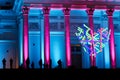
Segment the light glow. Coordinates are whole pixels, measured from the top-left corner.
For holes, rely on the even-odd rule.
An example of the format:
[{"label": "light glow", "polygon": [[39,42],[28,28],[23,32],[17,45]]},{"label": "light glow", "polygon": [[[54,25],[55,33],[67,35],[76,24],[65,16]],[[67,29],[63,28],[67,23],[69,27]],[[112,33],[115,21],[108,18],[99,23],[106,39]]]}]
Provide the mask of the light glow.
[{"label": "light glow", "polygon": [[[106,28],[101,28],[97,30],[98,31],[93,33],[93,39],[92,36],[90,33],[90,31],[92,31],[89,27],[84,24],[83,25],[82,29],[81,27],[77,27],[79,28],[76,30],[80,31],[75,33],[75,34],[78,38],[80,41],[80,42],[83,46],[84,51],[87,53],[91,52],[90,53],[90,56],[93,52],[93,50],[95,54],[97,54],[101,52],[102,52],[102,48],[106,47],[105,46],[105,43],[108,42],[111,30],[107,31],[109,30]],[[91,48],[90,47],[92,44],[94,48],[94,50]]]},{"label": "light glow", "polygon": [[24,37],[23,35],[24,39],[24,67],[26,67],[26,61],[28,57],[28,14],[24,14],[24,35],[23,33]]}]

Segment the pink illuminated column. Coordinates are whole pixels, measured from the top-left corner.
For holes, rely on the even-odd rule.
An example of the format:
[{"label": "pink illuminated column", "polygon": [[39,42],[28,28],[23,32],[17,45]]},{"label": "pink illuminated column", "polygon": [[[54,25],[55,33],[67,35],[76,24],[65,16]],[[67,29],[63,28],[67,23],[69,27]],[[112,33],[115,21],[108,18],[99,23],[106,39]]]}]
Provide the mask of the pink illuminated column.
[{"label": "pink illuminated column", "polygon": [[23,14],[23,23],[24,23],[23,27],[24,25],[23,30],[24,28],[23,33],[23,52],[24,56],[22,57],[24,57],[23,62],[25,69],[26,67],[26,61],[28,57],[29,50],[28,47],[28,42],[29,44],[28,39],[28,14],[29,8],[25,7],[22,8]]},{"label": "pink illuminated column", "polygon": [[50,61],[50,35],[49,22],[49,15],[50,9],[48,7],[44,7],[46,8],[43,8],[44,18],[44,51],[45,59],[44,57],[45,61],[45,64],[49,65]]},{"label": "pink illuminated column", "polygon": [[[87,8],[86,13],[87,11],[88,17],[88,23],[91,30],[90,33],[92,35],[92,39],[93,40],[94,26],[93,22],[93,18],[94,8]],[[96,54],[94,52],[94,42],[92,40],[92,45],[90,48],[91,49],[90,56],[90,62],[91,66],[96,66]]]},{"label": "pink illuminated column", "polygon": [[108,18],[108,22],[109,28],[111,31],[109,44],[110,43],[109,45],[110,47],[110,54],[111,62],[111,66],[112,68],[116,68],[116,62],[115,49],[114,36],[114,29],[113,20],[112,16],[113,16],[114,9],[107,9],[106,14],[107,12]]},{"label": "pink illuminated column", "polygon": [[67,63],[66,61],[68,67],[69,66],[71,65],[71,52],[70,39],[70,17],[69,19],[70,15],[70,9],[66,8],[64,9],[63,9],[65,21],[65,34],[66,48],[66,59]]}]

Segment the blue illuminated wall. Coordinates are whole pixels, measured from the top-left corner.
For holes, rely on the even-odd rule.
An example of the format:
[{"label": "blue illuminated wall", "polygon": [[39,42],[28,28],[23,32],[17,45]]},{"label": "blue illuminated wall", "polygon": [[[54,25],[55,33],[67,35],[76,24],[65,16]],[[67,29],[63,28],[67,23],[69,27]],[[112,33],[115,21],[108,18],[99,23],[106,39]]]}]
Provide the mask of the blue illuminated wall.
[{"label": "blue illuminated wall", "polygon": [[40,44],[41,40],[40,39],[40,32],[36,33],[38,32],[29,32],[29,52],[30,64],[33,62],[31,61],[33,61],[35,65],[34,64],[35,68],[39,68],[39,64],[38,63],[40,59],[41,54],[40,49],[41,49]]},{"label": "blue illuminated wall", "polygon": [[52,60],[52,66],[53,68],[57,67],[58,64],[57,63],[58,60],[61,59],[63,67],[65,68],[66,66],[66,61],[65,48],[65,39],[64,32],[50,32],[50,56]]},{"label": "blue illuminated wall", "polygon": [[13,60],[13,68],[18,68],[18,56],[19,52],[18,49],[19,51],[18,46],[18,31],[16,17],[14,12],[10,10],[0,10],[0,68],[3,68],[2,59],[5,58],[7,62],[6,63],[6,67],[9,68],[10,68],[10,64],[9,59],[12,58]]},{"label": "blue illuminated wall", "polygon": [[23,63],[23,43],[22,45],[23,41],[23,20],[20,16],[20,18],[18,26],[19,32],[18,30],[19,34],[19,38],[18,36],[19,42],[18,41],[19,48],[18,46],[19,50],[19,58],[18,56],[19,60],[18,58],[19,63],[17,64],[22,65]]},{"label": "blue illuminated wall", "polygon": [[116,54],[116,68],[120,68],[120,43],[119,45],[120,39],[120,33],[116,33],[115,36],[115,42]]},{"label": "blue illuminated wall", "polygon": [[82,57],[82,68],[90,68],[90,58],[89,54],[86,54],[83,50]]},{"label": "blue illuminated wall", "polygon": [[[62,12],[59,10],[51,10],[50,15],[50,32],[51,30],[50,37],[50,54],[52,61],[52,66],[53,68],[57,66],[57,62],[60,58],[63,62],[64,67],[66,67],[65,64],[66,64],[65,47],[65,43],[64,39],[65,37],[64,30],[65,28],[64,24],[64,20]],[[30,56],[32,60],[36,61],[35,65],[37,65],[38,60],[42,57],[42,60],[44,60],[43,58],[44,56],[43,51],[44,51],[43,47],[44,49],[43,40],[44,42],[43,36],[44,26],[43,17],[42,19],[38,17],[42,15],[40,10],[36,9],[31,9],[29,15],[31,15],[31,18],[29,18],[30,23],[36,23],[34,24],[40,23],[41,28],[39,29],[41,34],[35,34],[34,36],[29,34],[29,38],[30,42],[29,41],[30,51]],[[75,36],[74,33],[76,30],[77,29],[76,26],[82,26],[82,24],[84,24],[88,25],[88,17],[85,11],[86,10],[71,10],[70,16],[71,34],[71,44],[79,44],[79,42]],[[104,44],[106,45],[102,52],[98,54],[97,53],[96,60],[96,66],[99,68],[110,68],[110,58],[109,47],[109,43]],[[108,27],[108,23],[105,11],[103,10],[104,11],[99,10],[95,10],[93,18],[94,22],[95,32],[98,28],[102,27],[104,28]],[[90,56],[83,51],[82,56],[82,68],[90,68]],[[117,45],[116,50],[116,55],[120,55],[119,54],[119,45]],[[35,42],[34,38],[37,42],[34,44],[39,44],[38,47],[34,48],[35,46],[33,48],[33,42]],[[118,63],[120,58],[117,56],[117,67],[119,67],[119,65]],[[120,37],[116,36],[118,37],[115,37],[115,42],[118,43],[118,40],[116,40]],[[33,54],[34,50],[32,49],[36,49],[36,54]],[[36,58],[34,57],[32,56],[36,56]],[[32,26],[31,29],[32,31]],[[36,60],[37,57],[37,62]],[[115,23],[116,25],[116,22]]]},{"label": "blue illuminated wall", "polygon": [[[1,61],[3,58],[4,57],[8,59],[9,61],[10,57],[14,58],[14,67],[17,67],[23,63],[23,19],[21,8],[19,8],[22,4],[21,0],[19,1],[17,0],[13,9],[13,11],[11,10],[0,10],[1,19],[0,22],[0,54],[3,56],[0,56],[0,68],[2,68],[2,63]],[[62,10],[56,10],[51,10],[50,13],[50,56],[52,60],[52,66],[54,69],[57,65],[57,61],[60,59],[62,60],[64,69],[66,67],[65,42],[65,31],[64,16]],[[42,58],[44,64],[44,19],[42,11],[39,9],[31,9],[29,13],[29,56],[32,63],[33,60],[35,64],[35,68],[39,68],[38,61]],[[74,34],[76,31],[76,26],[80,26],[83,24],[89,25],[88,24],[88,17],[85,11],[86,10],[71,10],[70,15],[70,25],[71,31],[70,29],[71,35],[71,44],[79,44],[79,42],[75,36]],[[117,68],[120,68],[120,63],[119,65],[120,57],[120,52],[119,47],[120,49],[119,40],[120,42],[120,37],[119,32],[120,34],[120,30],[119,25],[120,27],[119,18],[119,11],[115,11],[114,14],[113,18],[115,27],[115,38],[116,60]],[[110,60],[109,43],[106,43],[102,53],[98,54],[96,57],[96,64],[98,68],[105,68],[109,69],[110,67]],[[106,10],[95,10],[94,15],[93,17],[95,30],[100,27],[108,27],[108,23],[107,18],[105,11]],[[88,54],[86,54],[83,50],[82,57],[82,68],[89,68],[90,66],[90,58]],[[9,68],[9,62],[8,60],[7,62],[7,68]],[[19,3],[19,4],[17,3],[18,1]],[[5,51],[9,50],[8,51],[8,52]]]},{"label": "blue illuminated wall", "polygon": [[1,54],[0,59],[0,68],[3,68],[2,59],[5,58],[6,60],[6,68],[10,68],[10,64],[9,66],[10,62],[9,61],[11,57],[14,61],[13,62],[13,68],[16,68],[16,63],[18,59],[17,56],[18,52],[17,54],[17,50],[16,47],[17,49],[16,44],[14,41],[8,41],[0,40],[0,56]]}]

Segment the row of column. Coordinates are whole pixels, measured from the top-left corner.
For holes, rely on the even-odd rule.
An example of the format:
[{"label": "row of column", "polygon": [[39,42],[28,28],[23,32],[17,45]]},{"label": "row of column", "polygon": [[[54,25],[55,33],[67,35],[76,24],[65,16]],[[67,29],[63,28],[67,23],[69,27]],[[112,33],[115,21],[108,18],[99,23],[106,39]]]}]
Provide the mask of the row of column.
[{"label": "row of column", "polygon": [[[44,18],[44,56],[45,56],[44,60],[45,64],[49,65],[50,63],[50,32],[49,17],[50,8],[49,7],[45,7],[41,10],[43,10]],[[71,56],[70,41],[70,8],[64,8],[63,10],[65,22],[65,32],[66,48],[66,65],[69,66],[71,65]],[[28,52],[29,54],[28,36],[28,16],[29,8],[27,7],[23,7],[23,12],[24,20],[23,18],[24,22],[24,28],[23,32],[24,30],[23,40],[24,44],[23,42],[23,52],[24,56],[23,59],[24,57],[23,64],[24,62],[24,67],[26,67],[25,62],[27,59],[29,55]],[[115,68],[116,64],[115,58],[115,54],[114,39],[114,29],[112,17],[114,10],[115,9],[107,9],[106,14],[107,12],[108,17],[109,29],[111,29],[110,42],[110,50],[111,66],[113,68]],[[92,30],[90,33],[93,37],[94,27],[93,18],[94,8],[87,8],[86,13],[87,11],[88,17],[88,21],[89,25]],[[91,63],[91,66],[96,66],[96,57],[94,51],[94,50],[93,46],[94,47],[92,44],[91,48],[93,51],[91,51],[90,59]]]},{"label": "row of column", "polygon": [[[109,28],[111,31],[109,44],[110,50],[110,58],[111,62],[110,60],[111,64],[111,68],[114,68],[112,69],[116,68],[116,58],[115,54],[116,56],[115,52],[115,48],[114,35],[114,29],[113,18],[113,14],[114,10],[112,7],[111,9],[107,9],[106,12],[108,16],[108,22]],[[88,15],[88,22],[91,29],[90,35],[91,33],[92,37],[93,39],[94,27],[93,18],[93,14],[95,9],[93,8],[88,8],[86,11]],[[92,50],[90,54],[92,54],[90,56],[91,66],[96,66],[96,54],[94,52],[94,43],[92,43],[91,50]]]},{"label": "row of column", "polygon": [[[45,7],[44,9],[43,7],[44,21],[44,53],[45,57],[44,60],[45,64],[49,65],[50,63],[50,31],[49,20],[49,16],[50,8],[49,7]],[[28,51],[29,48],[28,41],[29,43],[28,38],[28,16],[29,8],[27,7],[23,7],[23,12],[24,20],[23,18],[24,22],[23,21],[24,25],[24,28],[23,33],[24,31],[23,35],[24,33],[23,38],[23,52],[24,56],[22,57],[24,57],[23,61],[24,65],[25,68],[26,66],[25,61],[26,61],[29,55],[29,51],[28,53],[29,49]],[[67,63],[66,61],[67,64],[65,65],[70,66],[71,64],[71,56],[70,41],[70,23],[69,19],[70,13],[70,9],[66,8],[67,9],[63,9],[63,11],[65,15],[65,23],[66,27],[65,32],[66,38],[65,36],[66,40],[66,59]]]}]

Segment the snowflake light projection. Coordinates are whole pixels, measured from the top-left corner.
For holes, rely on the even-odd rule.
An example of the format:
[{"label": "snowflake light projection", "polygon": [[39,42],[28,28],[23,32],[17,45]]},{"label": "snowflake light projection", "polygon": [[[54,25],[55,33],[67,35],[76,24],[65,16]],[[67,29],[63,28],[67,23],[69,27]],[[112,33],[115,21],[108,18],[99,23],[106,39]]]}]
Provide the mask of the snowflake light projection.
[{"label": "snowflake light projection", "polygon": [[[97,30],[98,31],[93,33],[93,38],[92,35],[91,36],[90,31],[92,31],[89,27],[84,24],[83,23],[83,27],[78,27],[77,31],[78,30],[79,31],[74,34],[78,37],[78,38],[80,41],[80,42],[82,45],[85,52],[90,54],[91,53],[95,53],[96,54],[102,52],[102,48],[106,47],[105,46],[105,43],[109,41],[109,38],[111,30],[107,31],[109,30],[106,28],[100,28]],[[93,49],[91,50],[90,46],[93,46]]]}]

